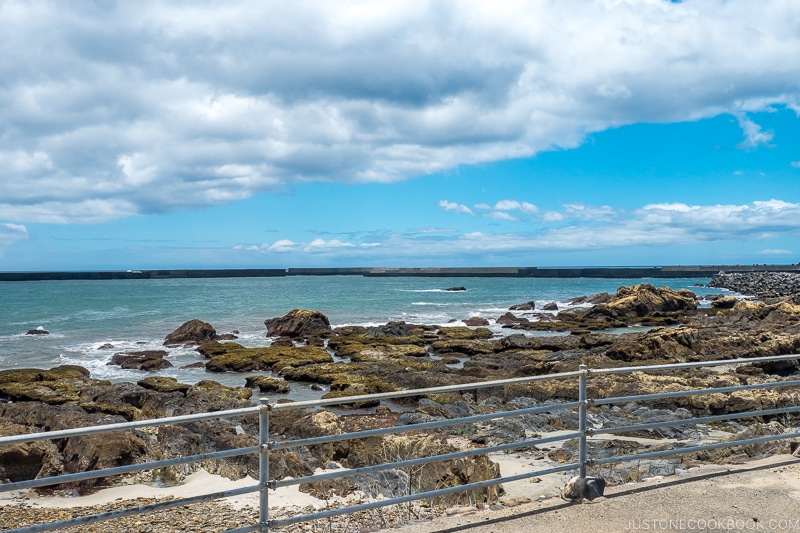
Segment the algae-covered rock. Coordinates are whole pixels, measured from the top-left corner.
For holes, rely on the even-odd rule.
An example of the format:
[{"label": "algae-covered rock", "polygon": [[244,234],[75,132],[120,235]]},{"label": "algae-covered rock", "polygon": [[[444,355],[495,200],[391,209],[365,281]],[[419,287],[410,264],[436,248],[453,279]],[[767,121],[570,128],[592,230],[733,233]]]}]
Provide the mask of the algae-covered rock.
[{"label": "algae-covered rock", "polygon": [[192,386],[188,384],[179,383],[174,377],[160,376],[152,376],[138,381],[137,384],[143,388],[165,393],[174,392],[180,392],[185,395],[190,390]]},{"label": "algae-covered rock", "polygon": [[697,308],[696,296],[692,292],[684,289],[676,291],[667,287],[657,288],[650,284],[641,284],[633,286],[624,286],[619,288],[614,296],[605,304],[599,304],[585,316],[590,317],[594,314],[609,311],[613,316],[622,317],[641,317],[669,313],[691,311]]},{"label": "algae-covered rock", "polygon": [[316,336],[325,337],[330,336],[332,332],[328,318],[322,312],[308,310],[294,309],[282,317],[268,319],[264,321],[269,336],[279,336],[294,337]]},{"label": "algae-covered rock", "polygon": [[489,339],[493,337],[493,333],[489,329],[484,327],[472,328],[464,326],[454,326],[441,328],[438,333],[441,340],[453,340],[457,339],[466,340],[474,340]]},{"label": "algae-covered rock", "polygon": [[114,365],[119,366],[124,369],[131,369],[147,371],[154,371],[173,367],[172,363],[164,358],[168,352],[161,350],[148,350],[134,352],[114,354],[107,365]]},{"label": "algae-covered rock", "polygon": [[217,336],[216,331],[212,325],[198,319],[193,319],[186,322],[166,337],[164,343],[165,346],[177,346],[182,345],[186,346],[199,345],[216,340]]},{"label": "algae-covered rock", "polygon": [[261,392],[271,392],[281,394],[286,394],[290,392],[290,387],[289,383],[283,380],[267,376],[248,376],[244,385],[248,388],[253,388],[257,389]]},{"label": "algae-covered rock", "polygon": [[246,348],[236,343],[209,343],[198,348],[199,352],[210,359],[206,365],[206,370],[214,372],[243,372],[272,370],[279,371],[288,367],[296,367],[332,361],[331,355],[323,348],[315,346],[273,346],[257,348]]}]

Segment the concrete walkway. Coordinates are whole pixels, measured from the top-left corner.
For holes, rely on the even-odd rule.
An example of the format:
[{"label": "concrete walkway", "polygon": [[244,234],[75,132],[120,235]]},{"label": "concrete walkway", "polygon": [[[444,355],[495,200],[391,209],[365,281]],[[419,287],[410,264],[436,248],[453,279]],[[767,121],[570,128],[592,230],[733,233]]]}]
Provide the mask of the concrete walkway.
[{"label": "concrete walkway", "polygon": [[800,531],[800,460],[789,455],[778,455],[737,465],[705,466],[694,472],[638,483],[606,488],[605,497],[589,503],[573,504],[554,498],[495,511],[485,510],[406,526],[398,530],[407,533],[494,533],[519,532],[576,533],[642,531]]}]

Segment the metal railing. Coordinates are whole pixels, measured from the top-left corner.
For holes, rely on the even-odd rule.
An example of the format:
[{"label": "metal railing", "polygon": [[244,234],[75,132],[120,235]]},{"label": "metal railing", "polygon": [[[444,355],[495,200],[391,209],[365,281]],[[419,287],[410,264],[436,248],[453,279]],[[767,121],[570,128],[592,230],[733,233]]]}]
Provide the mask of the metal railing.
[{"label": "metal railing", "polygon": [[[575,471],[584,478],[587,467],[773,441],[800,438],[800,430],[795,432],[603,458],[588,458],[587,437],[607,434],[800,412],[799,404],[778,408],[628,425],[609,428],[587,428],[588,409],[595,406],[750,390],[800,387],[799,379],[704,389],[684,390],[606,398],[587,398],[587,380],[594,376],[640,372],[650,372],[792,360],[800,360],[800,354],[780,356],[615,368],[591,369],[581,364],[579,370],[554,374],[376,394],[287,403],[271,403],[261,399],[261,405],[247,408],[56,431],[0,437],[1,446],[216,419],[221,419],[259,414],[259,436],[257,445],[182,457],[37,479],[0,484],[0,492],[5,492],[37,488],[206,461],[255,454],[259,456],[259,481],[255,485],[192,497],[163,501],[141,506],[20,528],[11,531],[29,533],[48,531],[252,493],[259,493],[259,522],[232,530],[227,533],[263,531],[282,526],[474,490],[558,472]],[[269,490],[289,486],[335,479],[530,447],[578,438],[578,460],[574,463],[461,485],[278,519],[271,519],[269,513]],[[295,478],[269,479],[269,452],[412,431],[416,432],[523,415],[551,412],[578,409],[578,431],[433,456],[416,458]],[[270,441],[269,426],[270,413],[291,409],[303,409],[431,395],[499,388],[545,381],[578,379],[578,401],[551,403],[527,408],[412,424],[292,440]]]}]

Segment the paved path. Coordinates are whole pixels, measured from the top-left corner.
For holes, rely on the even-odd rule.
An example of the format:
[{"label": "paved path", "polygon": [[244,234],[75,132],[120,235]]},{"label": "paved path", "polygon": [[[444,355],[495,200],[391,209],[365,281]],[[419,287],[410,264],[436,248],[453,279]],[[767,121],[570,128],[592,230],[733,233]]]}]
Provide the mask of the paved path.
[{"label": "paved path", "polygon": [[572,533],[610,533],[630,531],[768,531],[776,532],[800,531],[800,460],[789,455],[777,455],[768,458],[739,465],[708,466],[693,472],[640,483],[606,488],[606,497],[590,503],[573,504],[554,498],[497,511],[485,510],[402,527],[399,531],[403,533],[492,533],[523,532]]}]

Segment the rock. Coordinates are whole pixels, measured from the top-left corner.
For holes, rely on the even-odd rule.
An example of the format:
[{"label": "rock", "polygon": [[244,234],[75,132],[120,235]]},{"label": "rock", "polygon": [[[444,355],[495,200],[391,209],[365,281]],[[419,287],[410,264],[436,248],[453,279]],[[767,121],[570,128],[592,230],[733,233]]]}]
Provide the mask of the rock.
[{"label": "rock", "polygon": [[442,290],[446,291],[451,292],[465,291],[467,290],[466,287],[460,286],[454,286],[456,287],[452,287],[444,289]]},{"label": "rock", "polygon": [[282,317],[264,320],[268,336],[284,336],[294,338],[310,336],[328,337],[332,335],[329,319],[322,312],[297,309],[294,309]]},{"label": "rock", "polygon": [[735,306],[738,301],[737,297],[729,296],[722,296],[724,297],[717,298],[712,301],[711,306],[712,308],[723,309],[731,309]]},{"label": "rock", "polygon": [[543,305],[542,309],[546,311],[557,311],[559,310],[558,305],[554,302],[550,302]]},{"label": "rock", "polygon": [[760,272],[726,273],[721,272],[710,281],[708,286],[728,289],[746,295],[754,295],[761,299],[786,297],[800,293],[800,272]]},{"label": "rock", "polygon": [[96,349],[101,350],[108,350],[113,349],[116,347],[112,344],[108,343],[105,343],[103,344]]},{"label": "rock", "polygon": [[191,389],[191,385],[180,383],[174,377],[160,376],[152,376],[138,381],[137,384],[143,388],[167,393],[174,392],[179,392],[185,395]]},{"label": "rock", "polygon": [[598,304],[584,315],[587,319],[598,314],[603,315],[610,315],[616,317],[641,317],[669,313],[691,311],[697,309],[697,303],[693,292],[686,290],[674,291],[667,287],[657,288],[650,284],[641,284],[630,287],[623,286],[619,288],[614,296],[605,304]]},{"label": "rock", "polygon": [[488,320],[484,318],[478,317],[472,317],[464,321],[464,324],[471,327],[483,326],[487,326],[490,324]]},{"label": "rock", "polygon": [[281,394],[286,394],[290,392],[290,388],[289,383],[284,380],[274,378],[267,376],[250,376],[246,378],[245,386],[248,388],[256,388],[261,392],[271,392]]},{"label": "rock", "polygon": [[220,343],[212,342],[201,346],[197,349],[201,354],[210,359],[206,364],[206,370],[213,372],[244,372],[273,370],[280,371],[288,367],[297,367],[320,363],[331,362],[331,355],[324,348],[313,346],[288,347],[272,345],[264,348],[246,348],[236,343]]},{"label": "rock", "polygon": [[198,319],[194,319],[185,323],[167,336],[164,342],[164,346],[177,346],[182,345],[187,346],[200,345],[209,342],[214,341],[217,337],[216,331],[211,324],[202,321]]},{"label": "rock", "polygon": [[496,321],[497,324],[504,325],[509,325],[525,323],[529,322],[529,320],[525,318],[518,317],[509,312],[507,312],[500,316]]},{"label": "rock", "polygon": [[115,365],[125,369],[131,369],[149,371],[154,371],[173,367],[172,363],[165,359],[167,352],[162,350],[148,350],[146,351],[114,354],[107,365]]},{"label": "rock", "polygon": [[480,327],[473,329],[461,326],[455,326],[451,327],[444,327],[439,330],[439,336],[440,340],[453,340],[457,339],[464,340],[468,340],[489,339],[493,337],[493,333],[488,328]]},{"label": "rock", "polygon": [[535,308],[535,302],[533,301],[528,301],[528,302],[520,304],[513,305],[508,309],[511,310],[529,310],[527,311],[536,309]]},{"label": "rock", "polygon": [[27,335],[49,335],[49,332],[40,327],[40,328],[28,330],[26,334]]}]

